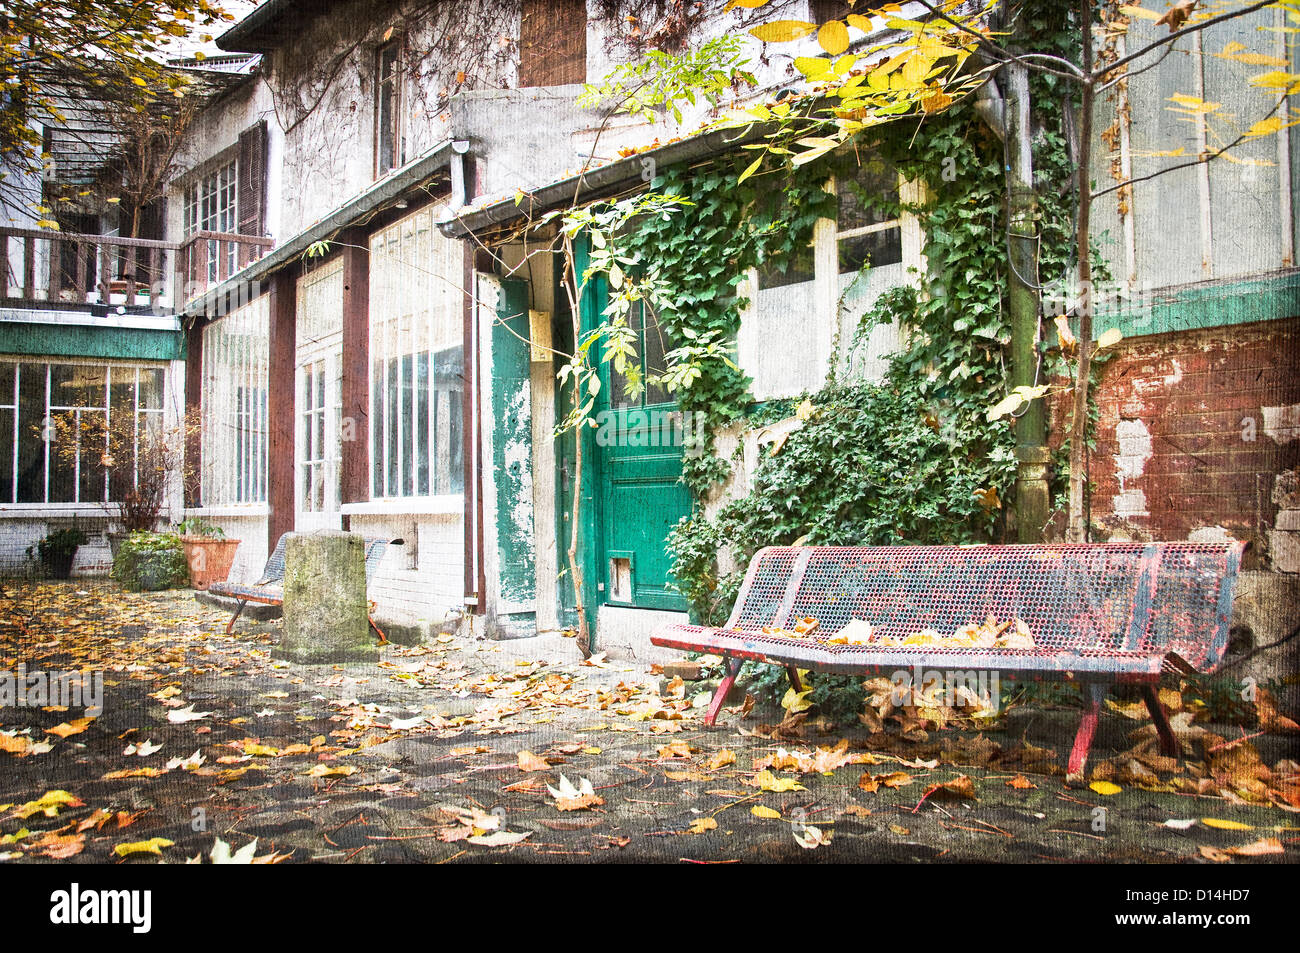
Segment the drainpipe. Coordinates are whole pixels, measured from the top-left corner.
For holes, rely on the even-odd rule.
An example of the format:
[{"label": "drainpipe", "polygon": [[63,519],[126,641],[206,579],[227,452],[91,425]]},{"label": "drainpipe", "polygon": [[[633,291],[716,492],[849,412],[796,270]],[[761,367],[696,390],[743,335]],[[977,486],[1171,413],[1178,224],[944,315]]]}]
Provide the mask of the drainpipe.
[{"label": "drainpipe", "polygon": [[[1039,208],[1033,180],[1028,73],[1023,64],[1009,63],[1003,67],[1007,100],[1002,111],[1005,130],[1006,180],[1008,200],[1008,259],[1010,266],[1009,306],[1012,328],[1010,387],[1031,386],[1039,383],[1039,317],[1041,310],[1040,288],[1038,282]],[[1046,446],[1044,401],[1038,399],[1031,402],[1015,422],[1018,467],[1015,504],[1017,537],[1021,543],[1040,542],[1047,522],[1050,502],[1046,468],[1051,457]]]}]

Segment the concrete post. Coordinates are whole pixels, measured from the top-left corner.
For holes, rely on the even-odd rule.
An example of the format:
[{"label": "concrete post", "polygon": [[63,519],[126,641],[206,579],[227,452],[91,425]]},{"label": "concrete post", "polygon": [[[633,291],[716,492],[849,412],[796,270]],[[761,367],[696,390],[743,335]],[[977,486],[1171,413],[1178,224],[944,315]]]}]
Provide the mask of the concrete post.
[{"label": "concrete post", "polygon": [[366,592],[365,547],[363,538],[356,534],[333,531],[322,531],[310,535],[290,534],[285,545],[284,607],[281,643],[273,653],[276,657],[307,664],[353,661],[376,661],[379,657],[378,646],[369,634]]}]

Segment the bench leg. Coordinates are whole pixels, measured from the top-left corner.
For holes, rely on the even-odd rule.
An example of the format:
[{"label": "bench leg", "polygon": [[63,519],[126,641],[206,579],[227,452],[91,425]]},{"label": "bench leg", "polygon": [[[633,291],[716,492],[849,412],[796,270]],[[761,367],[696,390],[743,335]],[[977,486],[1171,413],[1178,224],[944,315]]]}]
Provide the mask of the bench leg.
[{"label": "bench leg", "polygon": [[226,626],[225,633],[230,635],[236,622],[246,604],[246,600],[240,600],[234,613]]},{"label": "bench leg", "polygon": [[795,692],[803,692],[805,687],[798,673],[798,669],[794,666],[786,666],[787,675],[791,685]]},{"label": "bench leg", "polygon": [[1173,733],[1167,717],[1159,701],[1158,693],[1153,685],[1146,684],[1142,686],[1142,696],[1155,724],[1160,741],[1161,754],[1172,757],[1177,757],[1180,753],[1177,741]]},{"label": "bench leg", "polygon": [[727,658],[726,663],[727,674],[719,685],[704,718],[704,724],[711,726],[715,724],[718,715],[735,680],[739,673],[741,666],[741,660]]},{"label": "bench leg", "polygon": [[1086,707],[1077,732],[1067,765],[1067,781],[1082,781],[1084,768],[1098,723],[1102,701],[1109,690],[1105,685],[1094,683],[1088,686]]}]

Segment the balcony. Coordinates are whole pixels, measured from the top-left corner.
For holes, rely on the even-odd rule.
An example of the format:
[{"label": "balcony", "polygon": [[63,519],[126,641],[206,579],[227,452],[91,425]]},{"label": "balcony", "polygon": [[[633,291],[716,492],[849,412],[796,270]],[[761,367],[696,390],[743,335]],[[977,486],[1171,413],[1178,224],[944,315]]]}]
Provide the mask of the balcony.
[{"label": "balcony", "polygon": [[0,255],[5,265],[0,297],[0,307],[75,310],[169,313],[223,281],[274,246],[274,239],[229,233],[197,232],[181,244],[145,239],[5,227],[0,227]]}]

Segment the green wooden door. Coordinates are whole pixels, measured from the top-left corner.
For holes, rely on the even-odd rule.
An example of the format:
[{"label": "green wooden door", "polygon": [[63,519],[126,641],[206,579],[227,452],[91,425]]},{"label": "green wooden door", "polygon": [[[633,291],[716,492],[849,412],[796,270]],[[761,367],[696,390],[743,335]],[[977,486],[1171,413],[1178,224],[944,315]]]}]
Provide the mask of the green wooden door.
[{"label": "green wooden door", "polygon": [[[600,426],[595,430],[601,522],[602,559],[599,568],[605,604],[686,611],[686,600],[676,591],[670,571],[672,560],[666,549],[666,537],[678,521],[691,513],[691,494],[680,480],[682,469],[682,419],[675,402],[661,385],[651,384],[633,399],[626,395],[626,378],[607,363],[601,366]],[[634,303],[627,322],[639,333],[637,348],[642,381],[663,371],[668,346],[651,311]]]}]

